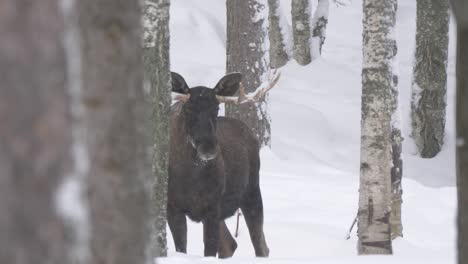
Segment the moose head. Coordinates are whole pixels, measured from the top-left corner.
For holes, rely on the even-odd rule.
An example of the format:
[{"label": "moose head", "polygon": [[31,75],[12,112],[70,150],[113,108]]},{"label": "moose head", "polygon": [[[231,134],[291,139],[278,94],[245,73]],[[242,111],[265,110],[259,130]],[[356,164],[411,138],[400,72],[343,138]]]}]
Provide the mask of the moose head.
[{"label": "moose head", "polygon": [[[267,86],[261,88],[250,94],[245,94],[245,89],[241,82],[242,78],[242,74],[238,73],[231,73],[223,76],[213,89],[207,87],[201,86],[190,88],[182,76],[178,73],[172,72],[172,94],[173,100],[183,102],[182,110],[185,120],[185,132],[187,135],[187,139],[196,151],[199,158],[206,161],[215,158],[219,151],[218,141],[216,136],[218,111],[220,103],[232,103],[237,104],[258,101],[274,86],[279,78],[279,74],[275,74],[273,81]],[[239,97],[234,95],[239,91]]]}]

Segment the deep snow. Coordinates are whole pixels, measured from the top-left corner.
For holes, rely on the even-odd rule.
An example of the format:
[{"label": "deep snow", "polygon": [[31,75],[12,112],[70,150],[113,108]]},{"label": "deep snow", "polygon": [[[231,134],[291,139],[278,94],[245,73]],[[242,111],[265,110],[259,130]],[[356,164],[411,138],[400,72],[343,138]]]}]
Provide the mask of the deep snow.
[{"label": "deep snow", "polygon": [[[356,213],[358,196],[360,121],[362,0],[354,0],[342,8],[331,3],[327,37],[321,58],[304,67],[292,61],[281,69],[282,76],[277,86],[270,93],[270,110],[272,121],[272,149],[262,149],[261,184],[265,208],[265,231],[270,250],[270,259],[255,259],[246,226],[241,218],[240,236],[237,240],[239,247],[232,259],[222,261],[233,263],[376,263],[455,263],[455,221],[456,205],[454,145],[454,23],[451,24],[450,47],[449,51],[446,143],[441,153],[434,159],[424,160],[416,156],[409,134],[409,118],[411,78],[415,30],[415,1],[400,1],[397,26],[397,38],[399,47],[400,99],[405,138],[404,144],[403,219],[404,237],[393,241],[394,256],[358,257],[356,248],[357,240],[354,229],[350,240],[345,240],[345,235]],[[171,69],[183,75],[190,86],[203,85],[213,87],[225,72],[225,1],[215,0],[194,1],[190,0],[171,0]],[[203,258],[202,225],[189,222],[188,255],[175,253],[172,238],[168,235],[169,257],[158,260],[164,264],[187,263],[211,263],[219,261],[213,258]],[[288,15],[289,0],[281,0],[283,14]],[[235,217],[227,220],[231,231],[235,229]]]}]

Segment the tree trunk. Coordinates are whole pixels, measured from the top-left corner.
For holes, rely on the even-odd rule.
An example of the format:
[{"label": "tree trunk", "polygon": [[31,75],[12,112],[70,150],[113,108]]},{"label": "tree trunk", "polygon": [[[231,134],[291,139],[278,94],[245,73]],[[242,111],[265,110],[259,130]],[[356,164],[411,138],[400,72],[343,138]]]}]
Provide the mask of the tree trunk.
[{"label": "tree trunk", "polygon": [[[399,102],[399,78],[397,70],[398,68],[398,61],[397,59],[398,47],[395,34],[389,36],[392,38],[393,64],[394,68],[392,71],[393,76],[392,80],[391,101],[391,109],[390,109],[392,117],[391,124],[391,144],[392,156],[391,179],[391,214],[390,218],[391,228],[391,235],[392,239],[399,237],[403,237],[403,229],[401,217],[402,194],[403,194],[402,186],[403,164],[401,155],[402,153],[402,145],[403,137],[401,131],[401,114]],[[395,12],[397,12],[398,4],[395,0]]]},{"label": "tree trunk", "polygon": [[[467,74],[468,70],[468,21],[466,24],[458,23],[457,46],[457,99],[456,112],[457,148],[456,152],[458,197],[458,264],[464,264],[468,262],[468,180],[468,103],[468,78]],[[465,5],[468,7],[468,3]]]},{"label": "tree trunk", "polygon": [[442,148],[444,137],[446,105],[446,97],[448,42],[449,18],[449,7],[448,0],[417,0],[417,21],[416,44],[415,61],[413,71],[412,98],[411,108],[412,128],[412,136],[422,158],[431,158],[438,154]]},{"label": "tree trunk", "polygon": [[269,30],[270,52],[270,64],[271,68],[279,68],[283,66],[288,62],[289,58],[288,54],[286,50],[285,38],[283,32],[286,29],[281,28],[286,25],[281,22],[282,18],[279,12],[279,0],[268,0],[269,16]]},{"label": "tree trunk", "polygon": [[301,65],[308,65],[311,61],[311,27],[310,29],[311,5],[310,0],[292,0],[292,4],[291,11],[292,18],[293,40],[294,40],[293,55],[294,59]]},{"label": "tree trunk", "polygon": [[168,174],[169,140],[169,115],[171,100],[171,82],[169,52],[169,0],[146,0],[144,11],[144,54],[145,76],[145,83],[149,88],[149,92],[146,97],[151,109],[148,117],[149,131],[152,141],[152,152],[151,150],[152,162],[153,182],[151,202],[152,225],[151,244],[151,253],[152,257],[162,257],[167,256],[166,220]]},{"label": "tree trunk", "polygon": [[360,185],[358,223],[358,254],[391,254],[392,250],[390,230],[391,178],[392,157],[391,147],[391,108],[387,102],[391,99],[391,95],[394,84],[392,67],[393,59],[396,54],[393,34],[396,12],[396,0],[389,1],[373,0],[363,0],[363,42],[362,99],[361,145]]},{"label": "tree trunk", "polygon": [[312,49],[312,60],[319,58],[322,52],[322,47],[325,41],[326,35],[326,28],[328,23],[329,7],[329,0],[318,0],[318,4],[317,8],[314,13],[312,20],[312,41],[311,45]]},{"label": "tree trunk", "polygon": [[56,200],[59,188],[73,169],[71,123],[66,79],[67,68],[63,40],[64,26],[59,1],[55,0],[34,1],[14,0],[0,0],[0,81],[0,221],[0,263],[13,263],[18,264],[41,263],[61,264],[69,262],[70,239],[62,213],[57,206],[60,201]]},{"label": "tree trunk", "polygon": [[[266,1],[260,0],[227,0],[227,73],[234,72],[239,72],[243,74],[243,82],[247,92],[253,92],[267,77],[269,64],[267,50],[265,43],[266,32],[268,23],[267,18]],[[240,105],[226,105],[226,115],[232,117],[242,120],[250,127],[262,146],[270,145],[270,120],[267,109],[267,96],[261,103],[247,103]]]},{"label": "tree trunk", "polygon": [[79,0],[78,5],[82,40],[83,98],[87,115],[86,122],[90,160],[89,188],[90,218],[92,231],[91,242],[91,263],[111,264],[128,263],[141,264],[147,262],[146,247],[149,223],[147,221],[148,201],[146,184],[149,180],[150,172],[146,160],[145,115],[142,78],[143,79],[141,39],[141,14],[138,1],[116,0]]}]

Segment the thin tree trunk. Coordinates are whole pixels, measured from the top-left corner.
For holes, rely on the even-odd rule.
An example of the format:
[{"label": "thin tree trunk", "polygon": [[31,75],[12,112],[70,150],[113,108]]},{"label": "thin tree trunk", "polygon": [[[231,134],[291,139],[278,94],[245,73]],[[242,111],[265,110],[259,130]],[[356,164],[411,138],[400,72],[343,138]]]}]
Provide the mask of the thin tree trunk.
[{"label": "thin tree trunk", "polygon": [[292,0],[292,4],[291,11],[292,18],[293,40],[294,40],[293,55],[294,59],[301,65],[308,65],[311,61],[311,29],[310,25],[311,11],[311,5],[310,0]]},{"label": "thin tree trunk", "polygon": [[457,154],[457,176],[458,198],[458,264],[464,264],[468,262],[468,103],[468,52],[468,21],[464,26],[460,23],[458,24],[457,45],[457,98],[456,113],[457,147],[456,156]]},{"label": "thin tree trunk", "polygon": [[[401,217],[402,197],[403,192],[402,187],[403,163],[401,155],[402,155],[402,145],[403,137],[401,131],[401,114],[399,102],[399,78],[397,70],[398,64],[397,56],[398,52],[398,47],[395,34],[390,37],[392,38],[393,64],[394,67],[392,71],[393,76],[392,80],[391,103],[391,115],[392,113],[391,128],[392,159],[391,178],[391,214],[390,218],[391,228],[391,235],[392,239],[399,237],[403,237],[403,229]],[[397,12],[398,4],[395,0],[395,12]]]},{"label": "thin tree trunk", "polygon": [[171,82],[169,52],[169,0],[146,0],[144,10],[144,48],[145,84],[149,86],[149,93],[146,97],[150,105],[151,112],[149,114],[149,130],[152,140],[152,162],[153,182],[151,202],[152,223],[151,246],[151,255],[154,257],[162,257],[167,256],[166,220],[168,174],[169,140],[169,115],[171,100]]},{"label": "thin tree trunk", "polygon": [[329,7],[329,0],[318,0],[318,4],[313,16],[312,21],[312,41],[311,45],[312,49],[312,61],[320,56],[322,52],[322,48],[326,38],[326,28],[328,23]]},{"label": "thin tree trunk", "polygon": [[361,156],[358,224],[358,254],[391,254],[392,250],[390,230],[391,178],[392,157],[391,150],[391,109],[387,102],[391,99],[391,95],[394,84],[392,67],[393,59],[396,54],[394,47],[393,31],[395,23],[396,9],[396,1],[364,0],[363,5],[363,37],[362,104],[361,135]]},{"label": "thin tree trunk", "polygon": [[146,248],[149,232],[147,218],[148,199],[145,184],[149,181],[150,170],[146,165],[145,111],[144,106],[141,37],[141,13],[138,1],[116,0],[79,0],[78,4],[82,41],[83,97],[86,114],[87,138],[90,156],[90,175],[88,179],[90,208],[90,218],[92,231],[91,240],[91,263],[111,264],[141,264],[147,261]]},{"label": "thin tree trunk", "polygon": [[270,52],[270,66],[273,68],[279,68],[283,66],[288,62],[289,58],[288,54],[286,50],[285,37],[283,34],[283,28],[284,24],[281,23],[281,16],[279,12],[279,0],[268,0],[269,16],[269,30]]},{"label": "thin tree trunk", "polygon": [[[247,92],[253,92],[266,78],[269,64],[267,50],[265,42],[268,20],[265,0],[227,0],[227,73],[234,72],[239,72],[243,74],[243,82]],[[257,103],[248,103],[240,105],[226,105],[226,115],[232,117],[242,120],[250,127],[262,146],[270,145],[270,120],[267,108],[268,95],[263,102]]]},{"label": "thin tree trunk", "polygon": [[448,0],[417,0],[417,21],[416,44],[415,61],[413,71],[412,98],[411,110],[412,126],[412,136],[422,158],[431,158],[438,154],[442,148],[444,137],[446,105],[447,64],[448,48],[449,12],[449,5]]},{"label": "thin tree trunk", "polygon": [[57,191],[72,169],[73,163],[71,155],[71,122],[66,80],[67,67],[63,42],[64,25],[58,0],[33,1],[15,0],[0,0],[0,139],[0,263],[12,263],[19,264],[42,263],[60,264],[69,262],[70,242],[64,219],[57,205]]}]

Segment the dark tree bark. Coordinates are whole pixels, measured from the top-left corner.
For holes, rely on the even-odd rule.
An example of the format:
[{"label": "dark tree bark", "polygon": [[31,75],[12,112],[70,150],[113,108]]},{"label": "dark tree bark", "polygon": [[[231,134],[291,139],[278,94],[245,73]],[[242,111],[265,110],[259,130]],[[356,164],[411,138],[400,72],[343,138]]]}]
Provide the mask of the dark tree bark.
[{"label": "dark tree bark", "polygon": [[293,56],[296,61],[301,65],[308,65],[311,61],[311,28],[310,26],[311,22],[311,5],[310,0],[292,0],[291,14],[292,16],[292,26],[294,45],[293,52]]},{"label": "dark tree bark", "polygon": [[42,263],[60,264],[67,263],[70,245],[64,220],[57,209],[55,198],[59,187],[70,172],[72,166],[71,153],[71,123],[66,85],[66,59],[62,41],[64,26],[58,0],[31,1],[17,0],[0,0],[0,161],[0,263],[12,263],[19,264]]},{"label": "dark tree bark", "polygon": [[167,219],[166,215],[167,201],[169,143],[169,116],[171,100],[171,81],[169,53],[169,0],[146,0],[144,12],[144,53],[145,75],[145,85],[149,86],[149,93],[146,97],[151,109],[148,117],[149,131],[152,141],[152,160],[153,182],[151,202],[152,221],[151,248],[151,256],[156,257],[167,256],[167,249],[166,226]]},{"label": "dark tree bark", "polygon": [[388,103],[392,98],[392,92],[395,88],[393,68],[393,61],[396,54],[394,37],[393,33],[396,16],[396,0],[389,1],[373,0],[363,0],[363,59],[362,82],[361,151],[358,223],[358,254],[392,254],[391,231],[390,227],[391,183],[391,173],[392,161],[391,148],[392,108]]},{"label": "dark tree bark", "polygon": [[285,65],[288,61],[289,57],[286,51],[285,39],[284,38],[281,26],[281,16],[279,12],[279,0],[268,0],[269,14],[269,25],[270,57],[270,66],[273,68],[279,68]]},{"label": "dark tree bark", "polygon": [[144,185],[149,181],[150,172],[146,158],[145,115],[142,78],[143,80],[141,37],[141,13],[139,1],[115,0],[77,0],[82,40],[83,98],[87,115],[86,124],[88,134],[87,138],[90,156],[89,192],[91,226],[92,230],[91,241],[91,263],[128,264],[141,264],[146,262],[146,245],[149,233],[147,218],[148,204],[147,189]]},{"label": "dark tree bark", "polygon": [[457,184],[458,196],[458,217],[457,221],[458,229],[458,264],[464,264],[468,262],[468,171],[468,90],[468,19],[466,15],[468,12],[468,0],[451,0],[452,10],[455,15],[457,22],[457,55],[456,76],[457,80],[456,117],[457,142],[456,147]]},{"label": "dark tree bark", "polygon": [[459,22],[457,37],[457,98],[456,113],[457,147],[457,157],[456,161],[457,165],[458,206],[458,263],[463,264],[468,262],[468,103],[468,52],[468,22],[464,26]]},{"label": "dark tree bark", "polygon": [[422,158],[431,158],[438,154],[442,147],[444,138],[446,106],[446,98],[448,43],[449,19],[449,5],[448,0],[417,0],[417,21],[416,44],[415,60],[413,74],[411,114],[412,122],[412,136]]},{"label": "dark tree bark", "polygon": [[[267,13],[263,1],[255,0],[227,0],[227,73],[234,72],[239,72],[243,74],[243,82],[247,92],[252,92],[259,86],[260,86],[268,73],[269,65],[266,47],[264,42],[266,35]],[[226,115],[232,117],[242,120],[250,127],[262,146],[266,145],[270,145],[270,120],[267,110],[267,97],[261,103],[247,103],[240,105],[226,105]]]}]

